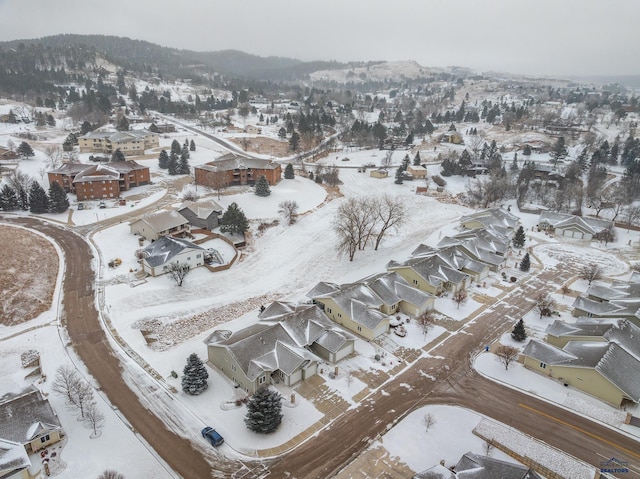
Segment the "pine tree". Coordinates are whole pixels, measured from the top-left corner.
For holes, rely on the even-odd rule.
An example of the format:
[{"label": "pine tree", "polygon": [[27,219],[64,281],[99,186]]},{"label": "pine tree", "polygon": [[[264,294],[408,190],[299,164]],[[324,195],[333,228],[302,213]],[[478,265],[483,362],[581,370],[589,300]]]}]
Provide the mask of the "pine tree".
[{"label": "pine tree", "polygon": [[282,422],[282,409],[281,396],[278,392],[265,387],[257,391],[251,398],[247,404],[247,413],[245,417],[245,425],[252,431],[263,434],[268,434],[274,432]]},{"label": "pine tree", "polygon": [[403,184],[403,171],[402,167],[399,167],[396,171],[394,184]]},{"label": "pine tree", "polygon": [[181,156],[185,156],[188,160],[190,157],[188,141],[185,141],[185,143],[182,148],[181,152]]},{"label": "pine tree", "polygon": [[519,226],[518,230],[516,232],[514,237],[513,242],[514,247],[518,248],[522,248],[524,245],[526,238],[523,226]]},{"label": "pine tree", "polygon": [[189,395],[198,395],[208,388],[207,380],[209,376],[205,366],[196,353],[193,353],[188,357],[186,366],[184,368],[181,382],[182,390]]},{"label": "pine tree", "polygon": [[284,178],[287,179],[294,179],[295,176],[294,171],[293,165],[289,163],[285,168],[284,174]]},{"label": "pine tree", "polygon": [[32,148],[28,143],[23,141],[23,142],[18,146],[17,151],[22,157],[27,158],[34,156],[34,152]]},{"label": "pine tree", "polygon": [[413,163],[414,166],[420,166],[421,164],[421,160],[420,153],[418,150],[414,158]]},{"label": "pine tree", "polygon": [[111,162],[121,162],[126,161],[126,159],[124,153],[119,148],[114,151],[112,155]]},{"label": "pine tree", "polygon": [[529,253],[526,253],[521,262],[520,263],[520,270],[524,272],[525,272],[529,271],[530,267],[530,258]]},{"label": "pine tree", "polygon": [[178,174],[178,158],[177,154],[173,151],[172,150],[169,157],[168,168],[168,172],[170,175],[174,175]]},{"label": "pine tree", "polygon": [[4,211],[13,211],[19,208],[19,204],[18,199],[15,191],[7,185],[4,185],[0,193],[0,208]]},{"label": "pine tree", "polygon": [[295,152],[298,151],[299,147],[300,140],[300,136],[295,130],[291,135],[290,139],[289,140],[289,146],[290,150]]},{"label": "pine tree", "polygon": [[520,342],[524,341],[526,339],[527,335],[523,319],[520,319],[516,324],[513,329],[511,335],[514,340]]},{"label": "pine tree", "polygon": [[189,148],[191,152],[192,151],[196,151],[196,145],[193,139],[191,139]]},{"label": "pine tree", "polygon": [[49,199],[46,192],[42,187],[36,180],[31,183],[29,194],[29,203],[30,207],[29,209],[31,213],[39,214],[46,213],[49,207]]},{"label": "pine tree", "polygon": [[188,160],[189,156],[188,155],[188,149],[186,152],[186,156],[185,154],[185,150],[183,150],[179,160],[178,159],[177,170],[178,174],[189,174],[190,172],[190,166]]},{"label": "pine tree", "polygon": [[568,153],[565,143],[565,140],[563,136],[559,136],[556,142],[553,149],[550,153],[550,156],[555,167],[559,161],[560,161],[567,157]]},{"label": "pine tree", "polygon": [[180,144],[177,140],[174,139],[171,144],[171,151],[178,155],[181,153],[182,149],[181,145]]},{"label": "pine tree", "polygon": [[162,149],[159,155],[158,162],[158,164],[159,168],[163,169],[167,169],[168,168],[169,160],[169,156],[166,150]]},{"label": "pine tree", "polygon": [[229,206],[223,215],[220,221],[220,230],[224,233],[241,234],[248,230],[249,226],[248,221],[244,213],[234,201]]},{"label": "pine tree", "polygon": [[67,194],[57,181],[55,181],[50,185],[49,192],[49,211],[53,213],[62,213],[68,210],[70,204],[68,198]]},{"label": "pine tree", "polygon": [[255,186],[255,194],[258,196],[265,197],[269,196],[271,192],[270,189],[269,184],[267,180],[265,175],[260,175],[260,176]]}]

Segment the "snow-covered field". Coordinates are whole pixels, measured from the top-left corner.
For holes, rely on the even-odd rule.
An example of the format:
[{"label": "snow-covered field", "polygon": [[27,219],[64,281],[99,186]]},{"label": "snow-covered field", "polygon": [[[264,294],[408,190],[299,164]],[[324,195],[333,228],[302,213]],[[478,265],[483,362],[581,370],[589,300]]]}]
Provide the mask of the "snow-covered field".
[{"label": "snow-covered field", "polygon": [[[137,237],[130,233],[127,221],[97,232],[92,238],[103,263],[98,280],[104,287],[104,314],[119,336],[164,378],[163,386],[176,388],[175,397],[185,415],[195,416],[193,430],[196,435],[199,423],[214,425],[225,437],[224,453],[241,455],[281,445],[320,419],[322,415],[312,404],[299,396],[291,403],[292,390],[279,386],[285,401],[283,426],[276,433],[265,437],[252,434],[243,426],[244,407],[234,407],[237,391],[226,377],[210,368],[209,390],[195,398],[181,393],[178,379],[171,378],[171,371],[181,371],[190,352],[206,358],[204,339],[215,327],[237,330],[257,321],[258,307],[274,299],[298,301],[319,281],[347,283],[384,270],[388,260],[404,261],[421,242],[433,246],[444,236],[455,233],[457,220],[470,209],[414,193],[425,182],[417,180],[396,186],[392,176],[381,180],[352,168],[340,168],[342,197],[328,201],[325,189],[306,179],[282,180],[265,199],[247,191],[228,192],[219,199],[204,188],[197,192],[201,198],[211,198],[225,207],[236,201],[252,222],[251,242],[231,269],[213,274],[202,267],[191,272],[181,288],[165,276],[136,281],[133,271],[138,267],[133,253],[139,247]],[[132,477],[172,477],[162,463],[128,427],[123,418],[98,396],[100,409],[108,416],[101,437],[89,440],[89,433],[58,395],[48,395],[69,437],[59,456],[66,464],[58,478],[91,477],[107,467],[124,471]],[[483,454],[483,441],[470,434],[481,418],[473,413],[443,406],[429,408],[437,422],[427,433],[419,421],[426,411],[415,411],[382,437],[380,444],[417,472],[444,460],[450,465],[469,450]],[[386,237],[378,251],[358,251],[353,262],[337,255],[331,222],[339,203],[350,197],[387,194],[402,198],[409,210],[409,223]],[[57,301],[50,310],[29,323],[29,328],[0,330],[0,395],[26,384],[19,360],[20,354],[29,349],[39,350],[47,380],[39,385],[47,394],[57,366],[76,361],[63,333],[57,329]],[[610,277],[622,275],[628,272],[628,265],[615,255],[620,252],[628,253],[638,245],[638,233],[619,230],[618,240],[607,245],[559,242],[533,230],[538,215],[521,214],[521,219],[537,257],[546,265],[562,261],[599,263]],[[571,391],[515,364],[506,372],[489,353],[478,356],[476,366],[482,373],[620,428],[617,414],[576,391]],[[140,160],[152,168],[154,185],[130,190],[127,205],[99,209],[92,203],[89,209],[73,212],[72,222],[79,226],[125,214],[166,199],[168,179],[157,167],[157,159]],[[371,343],[357,341],[358,356],[339,365],[345,373],[333,379],[323,374],[328,389],[353,405],[353,397],[365,387],[359,380],[348,378],[346,372],[353,369],[388,368],[373,359],[378,352]],[[389,335],[387,361],[394,361],[393,347],[419,348],[441,335],[442,328],[433,327],[425,337],[413,321],[405,338]],[[185,131],[178,131],[177,140],[194,139],[198,147],[190,159],[191,165],[206,163],[218,155],[222,147],[209,140]],[[340,166],[357,166],[372,162],[380,164],[384,151],[350,151],[323,162]],[[436,308],[454,321],[462,321],[482,305],[471,297],[458,308],[450,298],[437,298]],[[294,225],[286,225],[278,215],[278,203],[292,198],[300,205],[300,214]],[[149,345],[139,329],[154,323],[167,334],[162,348]],[[34,158],[20,163],[20,169],[38,178],[48,159],[38,150]],[[465,190],[468,179],[448,177],[446,190],[452,197]],[[549,319],[537,320],[535,313],[524,318],[533,335],[541,335]],[[19,128],[0,124],[0,143]],[[481,292],[494,298],[501,291],[492,285],[493,278]],[[278,219],[280,223],[257,233],[257,224]],[[116,269],[106,268],[106,262],[118,256],[124,263]],[[133,383],[139,370],[133,366],[125,375]],[[394,152],[392,163],[399,164],[406,152]],[[585,283],[577,280],[572,289],[584,292]],[[63,132],[47,141],[61,142],[67,133]],[[51,215],[54,220],[67,223],[66,215]],[[169,148],[171,139],[161,138],[161,148]],[[569,306],[572,299],[557,297],[559,303]],[[429,165],[430,175],[438,172],[438,165]],[[206,247],[220,248],[224,255],[231,254],[218,244]],[[562,319],[571,320],[569,312],[562,312]],[[175,426],[180,434],[189,425]]]}]

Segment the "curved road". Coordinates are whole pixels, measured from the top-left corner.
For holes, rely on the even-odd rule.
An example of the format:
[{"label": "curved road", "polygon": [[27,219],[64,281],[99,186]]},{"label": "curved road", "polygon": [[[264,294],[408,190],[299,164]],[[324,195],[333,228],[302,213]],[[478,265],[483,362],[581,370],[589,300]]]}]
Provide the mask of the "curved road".
[{"label": "curved road", "polygon": [[[386,383],[356,408],[349,411],[330,426],[289,453],[277,459],[269,470],[270,477],[323,478],[332,477],[368,446],[369,441],[382,434],[393,424],[417,407],[435,403],[459,404],[498,420],[575,456],[597,467],[607,457],[623,458],[633,464],[640,464],[640,445],[636,440],[558,407],[479,377],[469,367],[471,357],[500,335],[533,306],[531,299],[536,293],[554,291],[575,273],[562,264],[536,274],[520,289],[511,293],[466,324],[400,375]],[[196,450],[192,442],[167,429],[166,424],[142,404],[140,399],[122,379],[123,359],[113,347],[104,332],[95,305],[94,274],[91,268],[92,252],[85,239],[69,230],[28,218],[14,218],[7,221],[40,231],[58,243],[65,255],[63,321],[75,350],[112,404],[117,407],[135,429],[177,473],[186,478],[229,477],[249,470],[241,462],[226,458],[206,448]],[[238,477],[259,477],[252,473],[245,476],[241,473]]]}]

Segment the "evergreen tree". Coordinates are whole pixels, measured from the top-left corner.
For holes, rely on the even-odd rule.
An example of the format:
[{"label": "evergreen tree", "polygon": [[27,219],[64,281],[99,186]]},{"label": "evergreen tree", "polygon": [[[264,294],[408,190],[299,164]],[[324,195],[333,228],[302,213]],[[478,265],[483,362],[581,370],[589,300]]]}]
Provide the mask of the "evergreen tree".
[{"label": "evergreen tree", "polygon": [[284,174],[284,178],[287,179],[294,179],[295,175],[293,166],[290,162],[285,168]]},{"label": "evergreen tree", "polygon": [[396,169],[395,179],[394,183],[397,184],[403,184],[403,171],[402,167],[398,167],[397,171]]},{"label": "evergreen tree", "polygon": [[283,418],[282,411],[281,395],[278,392],[265,387],[257,391],[251,398],[247,404],[247,413],[245,417],[245,425],[252,431],[263,434],[273,433],[281,423]]},{"label": "evergreen tree", "polygon": [[403,171],[406,171],[408,168],[410,164],[410,158],[408,154],[406,154],[402,161],[402,167]]},{"label": "evergreen tree", "polygon": [[289,148],[294,152],[298,151],[299,147],[300,140],[300,136],[295,130],[291,135],[290,139],[289,140]]},{"label": "evergreen tree", "polygon": [[119,131],[129,131],[130,125],[128,119],[123,115],[120,119],[116,128]]},{"label": "evergreen tree", "polygon": [[526,339],[527,335],[523,319],[520,319],[516,324],[513,329],[511,335],[514,340],[520,342],[524,341]]},{"label": "evergreen tree", "polygon": [[159,168],[163,169],[167,169],[169,164],[169,156],[166,151],[166,150],[162,149],[159,155],[158,162],[158,164]]},{"label": "evergreen tree", "polygon": [[518,248],[522,248],[524,245],[526,238],[523,226],[521,224],[517,230],[513,239],[513,243],[514,247]]},{"label": "evergreen tree", "polygon": [[15,191],[7,185],[4,185],[0,193],[0,208],[4,211],[13,211],[18,209],[19,205],[18,198]]},{"label": "evergreen tree", "polygon": [[28,158],[32,156],[34,156],[34,152],[32,148],[28,143],[23,141],[24,142],[21,142],[16,151],[24,158]]},{"label": "evergreen tree", "polygon": [[265,197],[269,196],[271,192],[270,189],[269,184],[267,180],[265,175],[260,175],[260,176],[255,186],[255,194],[258,196]]},{"label": "evergreen tree", "polygon": [[207,380],[209,376],[205,366],[196,353],[193,353],[188,357],[186,366],[184,367],[183,374],[181,381],[182,390],[189,395],[198,395],[208,388]]},{"label": "evergreen tree", "polygon": [[187,142],[186,140],[182,148],[181,153],[182,156],[186,156],[187,159],[191,158],[190,157],[188,140]]},{"label": "evergreen tree", "polygon": [[241,234],[248,230],[249,224],[247,219],[244,213],[235,202],[230,204],[220,220],[220,230],[224,233]]},{"label": "evergreen tree", "polygon": [[196,151],[196,145],[193,139],[191,139],[189,148],[191,152],[192,151]]},{"label": "evergreen tree", "polygon": [[70,204],[68,198],[67,194],[57,181],[55,181],[50,185],[49,192],[49,211],[53,213],[62,213],[68,210]]},{"label": "evergreen tree", "polygon": [[420,153],[418,150],[414,158],[413,163],[414,166],[420,166],[421,164],[421,160]]},{"label": "evergreen tree", "polygon": [[518,171],[517,153],[517,151],[514,155],[513,160],[511,166],[511,171]]},{"label": "evergreen tree", "polygon": [[520,270],[524,272],[525,272],[529,271],[530,267],[530,258],[529,253],[526,253],[521,262],[520,263]]},{"label": "evergreen tree", "polygon": [[525,145],[523,149],[523,155],[526,156],[530,156],[532,152],[530,145]]},{"label": "evergreen tree", "polygon": [[126,159],[124,153],[118,147],[113,153],[111,158],[111,162],[121,162],[126,161]]},{"label": "evergreen tree", "polygon": [[178,158],[177,154],[173,151],[172,150],[169,157],[168,168],[168,172],[170,175],[174,175],[178,174]]},{"label": "evergreen tree", "polygon": [[31,213],[39,214],[46,213],[49,207],[49,199],[46,192],[42,187],[37,181],[32,181],[29,192],[29,209]]},{"label": "evergreen tree", "polygon": [[189,174],[190,172],[190,166],[188,161],[188,157],[181,155],[180,159],[179,159],[177,167],[178,171],[178,174]]},{"label": "evergreen tree", "polygon": [[565,140],[563,136],[559,136],[556,142],[553,149],[550,153],[551,160],[555,167],[558,162],[563,160],[567,157],[568,153],[565,143]]},{"label": "evergreen tree", "polygon": [[171,151],[178,155],[181,153],[182,149],[182,148],[179,142],[175,139],[174,139],[171,144]]}]

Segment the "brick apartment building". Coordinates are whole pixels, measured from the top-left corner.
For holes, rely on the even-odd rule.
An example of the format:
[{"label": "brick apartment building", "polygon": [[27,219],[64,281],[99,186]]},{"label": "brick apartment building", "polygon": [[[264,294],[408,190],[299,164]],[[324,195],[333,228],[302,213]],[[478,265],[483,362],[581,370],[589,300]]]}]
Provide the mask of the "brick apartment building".
[{"label": "brick apartment building", "polygon": [[133,161],[124,161],[105,164],[91,165],[80,163],[68,163],[59,168],[48,173],[49,183],[57,182],[68,192],[75,193],[78,201],[98,199],[117,198],[122,191],[128,191],[131,187],[145,185],[150,183],[150,172],[148,167],[140,165]]},{"label": "brick apartment building", "polygon": [[194,167],[196,184],[214,188],[245,185],[253,186],[260,176],[264,175],[271,186],[276,185],[281,179],[282,173],[281,164],[270,160],[253,158],[243,156],[233,153],[228,153],[213,161],[200,166]]}]

